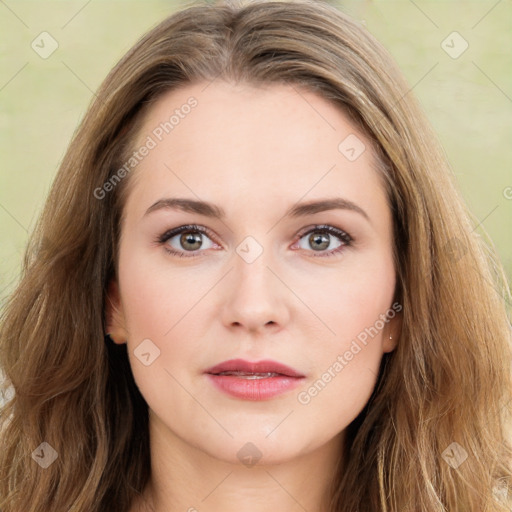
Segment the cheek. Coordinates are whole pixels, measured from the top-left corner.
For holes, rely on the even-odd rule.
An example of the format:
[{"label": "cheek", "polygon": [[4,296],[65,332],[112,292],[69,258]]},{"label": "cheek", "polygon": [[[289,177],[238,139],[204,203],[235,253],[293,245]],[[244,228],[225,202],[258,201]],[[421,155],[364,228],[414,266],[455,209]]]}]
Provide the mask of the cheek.
[{"label": "cheek", "polygon": [[322,318],[336,334],[326,331],[314,348],[310,345],[306,347],[311,367],[311,376],[297,395],[297,401],[304,415],[304,419],[314,417],[323,418],[326,437],[344,429],[357,417],[368,401],[375,387],[383,354],[382,345],[382,330],[386,323],[379,315],[386,315],[391,305],[393,288],[384,286],[380,289],[369,285],[374,284],[372,280],[368,280],[365,287],[360,286],[361,282],[350,281],[353,286],[346,286],[340,291],[339,287],[332,290],[332,295],[336,297],[336,307]]},{"label": "cheek", "polygon": [[191,389],[197,365],[197,354],[201,353],[199,345],[202,338],[199,334],[194,332],[195,324],[194,320],[197,310],[193,307],[204,293],[202,288],[194,285],[183,273],[173,272],[162,274],[162,268],[152,267],[150,257],[142,266],[142,258],[125,258],[120,268],[120,279],[122,283],[123,306],[128,334],[127,348],[129,353],[130,364],[135,382],[150,408],[165,415],[167,410],[181,411],[181,417],[187,417],[187,395],[183,393],[183,389]]},{"label": "cheek", "polygon": [[[315,444],[320,445],[344,430],[356,419],[367,403],[375,387],[377,375],[368,363],[368,353],[362,352],[346,365],[335,360],[321,373],[298,393],[296,399],[295,418],[301,426],[301,434],[306,438],[314,439]],[[377,354],[373,354],[372,360],[380,359]]]},{"label": "cheek", "polygon": [[131,247],[130,240],[126,239],[126,244],[122,249],[119,265],[119,278],[121,283],[122,303],[126,328],[128,335],[127,346],[134,378],[146,397],[150,398],[154,393],[161,394],[161,390],[169,388],[171,379],[166,370],[174,373],[173,362],[179,361],[182,368],[190,368],[198,349],[194,341],[201,338],[190,332],[191,320],[196,312],[193,306],[204,292],[198,282],[194,282],[186,272],[171,271],[153,263],[161,260],[155,257],[151,258],[143,251],[138,252],[135,243]]},{"label": "cheek", "polygon": [[325,327],[314,346],[307,347],[314,383],[306,391],[303,402],[299,399],[299,403],[308,403],[314,399],[320,407],[328,408],[331,401],[341,400],[345,404],[339,411],[354,411],[354,407],[360,410],[371,394],[376,381],[383,353],[382,346],[383,333],[388,322],[387,316],[392,305],[395,282],[394,269],[391,259],[383,259],[373,265],[369,262],[358,269],[351,268],[344,271],[340,271],[336,279],[322,280],[322,286],[311,288],[306,301],[311,308],[321,319]]},{"label": "cheek", "polygon": [[339,271],[326,273],[317,276],[313,284],[309,276],[303,282],[303,286],[296,286],[294,290],[304,301],[317,318],[323,325],[323,336],[327,343],[322,345],[326,347],[327,352],[335,352],[341,350],[361,333],[378,330],[380,335],[384,325],[381,316],[387,313],[392,304],[395,286],[395,274],[392,259],[384,257],[368,258],[362,261],[347,262],[346,266],[340,265]]},{"label": "cheek", "polygon": [[[161,340],[168,338],[180,327],[180,323],[190,314],[194,315],[194,305],[205,292],[205,281],[208,282],[208,278],[196,270],[179,269],[175,266],[165,264],[165,257],[155,254],[159,251],[165,251],[161,248],[152,248],[152,253],[142,250],[137,251],[137,244],[127,241],[123,254],[120,260],[119,269],[126,325],[132,344],[144,338],[153,338]],[[133,251],[129,248],[133,244]]]}]

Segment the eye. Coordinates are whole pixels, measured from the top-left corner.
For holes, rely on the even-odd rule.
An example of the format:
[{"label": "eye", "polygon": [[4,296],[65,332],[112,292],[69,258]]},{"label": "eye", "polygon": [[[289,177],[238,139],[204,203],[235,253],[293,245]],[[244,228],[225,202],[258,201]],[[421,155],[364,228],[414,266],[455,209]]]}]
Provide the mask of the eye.
[{"label": "eye", "polygon": [[[204,227],[196,225],[185,225],[167,231],[158,237],[156,241],[163,246],[168,253],[182,257],[194,257],[200,255],[199,249],[205,249],[212,248],[214,244],[210,238],[210,231]],[[205,238],[210,240],[210,245],[204,245]]]},{"label": "eye", "polygon": [[[300,235],[299,243],[299,247],[307,250],[309,245],[317,254],[313,254],[314,257],[327,257],[332,256],[342,251],[345,246],[350,246],[353,241],[353,239],[348,233],[333,226],[327,225],[319,225]],[[302,239],[305,239],[305,243],[301,244]],[[330,248],[330,250],[325,250]]]},{"label": "eye", "polygon": [[[201,256],[203,250],[219,246],[210,239],[214,236],[209,229],[198,225],[183,225],[165,232],[156,239],[157,243],[164,246],[164,249],[170,254],[182,257],[192,257]],[[350,246],[354,239],[346,232],[333,226],[327,225],[318,225],[299,235],[298,247],[302,249],[309,249],[310,246],[316,254],[311,255],[315,257],[327,257],[332,256],[342,251],[344,247]],[[204,244],[204,239],[209,240],[210,244]],[[291,248],[297,248],[296,244]],[[305,239],[304,243],[300,242]]]}]

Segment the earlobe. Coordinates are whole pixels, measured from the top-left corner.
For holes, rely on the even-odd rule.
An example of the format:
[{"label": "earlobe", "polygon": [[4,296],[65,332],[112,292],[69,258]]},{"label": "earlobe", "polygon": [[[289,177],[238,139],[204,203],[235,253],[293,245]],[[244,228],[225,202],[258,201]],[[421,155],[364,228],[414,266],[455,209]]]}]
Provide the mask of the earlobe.
[{"label": "earlobe", "polygon": [[402,320],[402,313],[397,313],[394,318],[390,319],[388,323],[387,329],[384,329],[383,334],[383,351],[387,353],[395,350],[399,340],[401,332]]},{"label": "earlobe", "polygon": [[118,284],[116,280],[112,279],[109,283],[106,298],[105,310],[106,324],[106,333],[115,344],[124,344],[127,340],[127,334],[123,309],[121,304]]},{"label": "earlobe", "polygon": [[383,352],[388,353],[394,351],[396,347],[397,343],[397,341],[395,337],[391,334],[388,337],[383,340]]}]

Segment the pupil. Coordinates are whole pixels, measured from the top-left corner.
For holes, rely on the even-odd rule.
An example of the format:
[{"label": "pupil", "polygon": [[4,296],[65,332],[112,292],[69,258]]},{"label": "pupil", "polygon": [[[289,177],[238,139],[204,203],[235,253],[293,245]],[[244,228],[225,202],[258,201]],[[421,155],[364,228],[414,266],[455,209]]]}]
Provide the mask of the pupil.
[{"label": "pupil", "polygon": [[315,249],[315,244],[318,244],[315,250],[318,249],[326,249],[329,245],[329,239],[327,235],[325,234],[322,234],[318,235],[311,235],[310,238],[310,242]]},{"label": "pupil", "polygon": [[[191,250],[195,250],[199,249],[202,243],[201,239],[201,235],[199,234],[184,233],[181,237],[180,241],[183,247]],[[188,243],[192,245],[192,247],[187,247]],[[193,245],[196,244],[196,246]]]}]

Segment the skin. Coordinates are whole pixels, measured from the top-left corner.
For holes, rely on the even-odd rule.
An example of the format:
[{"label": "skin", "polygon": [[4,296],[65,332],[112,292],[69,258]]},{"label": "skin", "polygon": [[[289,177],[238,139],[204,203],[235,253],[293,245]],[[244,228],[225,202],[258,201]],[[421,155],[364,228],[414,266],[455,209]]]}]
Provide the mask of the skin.
[{"label": "skin", "polygon": [[[385,191],[368,142],[339,109],[317,95],[295,86],[275,85],[265,87],[216,81],[196,84],[164,94],[147,112],[137,142],[139,148],[155,128],[193,95],[199,103],[138,165],[128,179],[133,180],[124,210],[117,279],[109,282],[108,331],[115,343],[127,343],[134,378],[150,409],[152,477],[142,499],[131,510],[166,511],[327,511],[328,484],[339,459],[346,428],[365,406],[375,386],[381,357],[395,348],[400,328],[400,314],[386,324],[325,386],[306,404],[298,402],[299,393],[309,389],[350,347],[353,340],[392,307],[396,280],[392,254],[392,218]],[[250,401],[232,397],[216,389],[204,374],[205,369],[233,357],[254,361],[270,359],[284,363],[306,375],[299,387],[269,400]],[[161,209],[143,215],[157,200],[169,197],[199,199],[221,205],[227,216],[222,220],[175,209]],[[284,214],[295,203],[342,196],[365,211],[369,219],[350,209],[336,209],[285,219]],[[160,245],[154,240],[167,230],[191,223],[209,228],[214,236],[196,234],[203,243],[198,250],[180,243],[180,234]],[[321,256],[344,243],[334,235],[327,235],[327,244],[319,251],[309,238],[322,223],[349,232],[354,242],[331,256]],[[355,134],[368,148],[352,162],[337,147],[349,134]],[[253,237],[264,251],[250,264],[235,251],[247,236]],[[147,338],[161,353],[149,366],[143,365],[133,352]],[[261,458],[251,467],[236,455],[246,443],[256,447]],[[166,253],[164,245],[188,255],[195,251],[199,256],[178,257]]]}]

